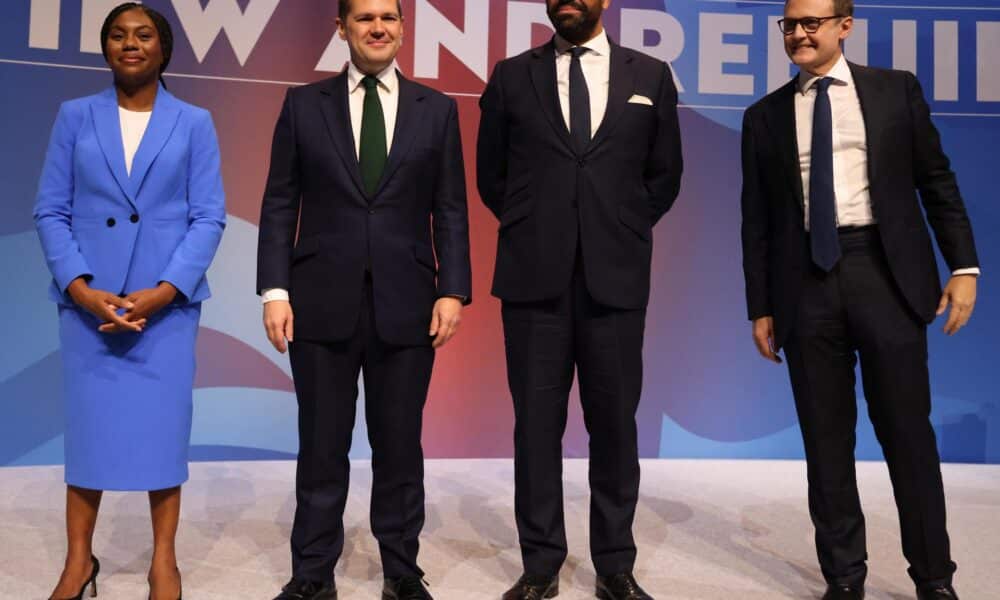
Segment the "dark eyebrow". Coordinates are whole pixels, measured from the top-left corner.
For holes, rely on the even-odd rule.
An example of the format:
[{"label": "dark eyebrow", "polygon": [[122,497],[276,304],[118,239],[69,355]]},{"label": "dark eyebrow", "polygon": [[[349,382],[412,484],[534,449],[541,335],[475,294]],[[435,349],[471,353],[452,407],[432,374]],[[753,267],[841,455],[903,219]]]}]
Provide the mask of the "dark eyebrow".
[{"label": "dark eyebrow", "polygon": [[[376,15],[373,13],[361,13],[353,16],[356,20],[364,18],[374,18]],[[401,18],[398,12],[387,12],[380,15],[383,19],[388,17],[397,18]]]},{"label": "dark eyebrow", "polygon": [[[143,24],[133,29],[137,32],[140,32],[144,30],[148,30],[152,32],[158,31],[152,26],[147,24]],[[126,28],[119,25],[113,25],[110,30],[110,32],[114,32],[127,33],[128,30]]]}]

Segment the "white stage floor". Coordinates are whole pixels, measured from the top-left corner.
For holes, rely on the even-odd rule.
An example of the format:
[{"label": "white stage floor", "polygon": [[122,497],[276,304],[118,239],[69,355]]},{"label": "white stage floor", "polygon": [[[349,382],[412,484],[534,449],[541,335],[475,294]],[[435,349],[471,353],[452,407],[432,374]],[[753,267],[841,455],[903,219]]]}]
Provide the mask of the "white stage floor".
[{"label": "white stage floor", "polygon": [[[645,460],[635,531],[638,546],[637,579],[656,599],[761,600],[818,598],[824,586],[816,563],[807,508],[804,463],[792,461],[713,461]],[[192,463],[190,482],[185,486],[179,550],[185,597],[192,600],[271,599],[289,576],[288,538],[294,507],[294,464],[290,462]],[[437,600],[496,600],[521,572],[513,515],[513,468],[510,460],[440,460],[427,462],[427,521],[422,539],[421,562]],[[0,469],[0,598],[26,600],[46,597],[57,578],[64,551],[62,467]],[[955,585],[964,600],[1000,598],[1000,466],[946,465],[944,471],[954,558],[959,566]],[[98,586],[101,600],[146,598],[145,578],[152,545],[145,494],[106,494],[94,544],[103,564]],[[899,531],[886,469],[883,463],[860,463],[858,475],[868,523],[869,564],[868,599],[901,600],[915,597],[900,550]],[[347,545],[336,575],[341,598],[379,598],[381,578],[377,549],[368,527],[369,462],[357,460],[352,469],[352,488],[345,517]],[[561,600],[592,598],[594,572],[588,556],[586,462],[566,461],[565,492],[570,555],[561,573]]]}]

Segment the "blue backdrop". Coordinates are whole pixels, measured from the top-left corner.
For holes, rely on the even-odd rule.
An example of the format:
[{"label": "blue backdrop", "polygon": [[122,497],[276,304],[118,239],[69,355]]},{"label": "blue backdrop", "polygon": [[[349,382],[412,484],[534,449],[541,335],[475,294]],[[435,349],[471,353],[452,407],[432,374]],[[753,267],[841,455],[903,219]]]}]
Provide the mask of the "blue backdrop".
[{"label": "blue backdrop", "polygon": [[[743,108],[793,75],[774,23],[781,13],[781,1],[683,0],[616,0],[605,18],[611,37],[671,62],[679,85],[686,171],[680,199],[656,229],[653,291],[647,324],[645,390],[639,417],[643,456],[801,458],[802,452],[786,371],[757,357],[745,316],[739,246],[739,127]],[[273,126],[286,86],[321,79],[342,68],[347,54],[334,29],[336,5],[332,0],[148,0],[174,23],[176,48],[167,84],[177,96],[212,110],[223,152],[229,223],[219,255],[209,274],[215,295],[205,306],[199,339],[193,453],[195,459],[292,458],[296,452],[295,405],[287,359],[270,349],[261,331],[259,301],[253,292],[257,217]],[[1000,337],[998,206],[994,184],[1000,164],[993,148],[1000,132],[1000,10],[994,0],[908,0],[906,8],[884,0],[872,0],[858,7],[855,32],[845,49],[852,61],[914,70],[923,85],[968,206],[983,267],[977,308],[969,327],[952,339],[941,335],[941,321],[932,326],[930,340],[935,423],[944,460],[1000,463],[1000,407],[997,402],[997,341]],[[97,44],[100,22],[116,0],[19,0],[0,7],[1,155],[0,166],[0,314],[7,315],[0,351],[0,465],[54,464],[62,462],[62,384],[55,310],[44,294],[49,278],[31,222],[31,209],[48,135],[60,100],[96,92],[111,83]],[[426,414],[424,442],[428,457],[510,457],[512,412],[506,387],[498,305],[488,294],[497,227],[470,187],[475,299],[457,339],[439,355]],[[478,98],[493,64],[549,37],[542,0],[403,0],[407,37],[399,60],[401,71],[458,99],[468,168],[473,166]],[[586,435],[576,406],[564,441],[567,456],[586,455]],[[875,460],[882,456],[862,409],[858,457]],[[357,422],[353,457],[367,456],[363,421]]]}]

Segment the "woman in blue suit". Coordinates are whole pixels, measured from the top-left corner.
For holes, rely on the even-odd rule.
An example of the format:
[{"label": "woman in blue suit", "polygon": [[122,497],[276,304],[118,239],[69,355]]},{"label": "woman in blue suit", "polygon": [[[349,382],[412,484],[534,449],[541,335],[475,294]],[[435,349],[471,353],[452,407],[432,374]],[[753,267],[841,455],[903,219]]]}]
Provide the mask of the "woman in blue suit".
[{"label": "woman in blue suit", "polygon": [[152,600],[180,598],[181,583],[174,548],[180,505],[180,485],[188,478],[187,459],[191,427],[195,342],[202,302],[210,295],[205,274],[221,239],[225,217],[218,145],[210,113],[174,98],[162,85],[161,75],[170,61],[173,34],[161,14],[135,3],[125,3],[111,11],[101,31],[102,50],[114,76],[114,86],[98,94],[65,102],[58,113],[45,160],[34,216],[44,253],[54,279],[49,295],[57,303],[65,382],[65,467],[68,549],[64,570],[52,598],[80,598],[89,585],[95,595],[99,562],[92,555],[92,537],[103,490],[148,490],[154,533],[154,550],[149,575]]}]

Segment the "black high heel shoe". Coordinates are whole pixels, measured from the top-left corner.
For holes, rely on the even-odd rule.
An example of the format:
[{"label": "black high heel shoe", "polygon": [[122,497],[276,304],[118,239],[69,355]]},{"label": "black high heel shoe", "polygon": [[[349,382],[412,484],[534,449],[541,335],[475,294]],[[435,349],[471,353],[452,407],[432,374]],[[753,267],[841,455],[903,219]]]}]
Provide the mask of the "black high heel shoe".
[{"label": "black high heel shoe", "polygon": [[[93,598],[98,595],[96,579],[100,570],[100,561],[93,555],[91,556],[92,568],[92,572],[89,578],[83,584],[78,594],[70,598],[62,599],[57,600],[82,600],[85,592],[89,586],[91,588],[90,597]],[[50,598],[50,600],[55,600],[57,599]]]},{"label": "black high heel shoe", "polygon": [[[179,593],[177,600],[182,600],[182,584],[180,584],[179,587],[180,588]],[[180,574],[179,569],[176,569],[178,577],[179,580],[180,578]],[[148,596],[148,600],[151,600],[151,591]]]}]

